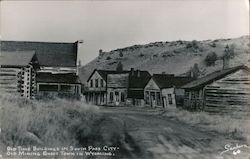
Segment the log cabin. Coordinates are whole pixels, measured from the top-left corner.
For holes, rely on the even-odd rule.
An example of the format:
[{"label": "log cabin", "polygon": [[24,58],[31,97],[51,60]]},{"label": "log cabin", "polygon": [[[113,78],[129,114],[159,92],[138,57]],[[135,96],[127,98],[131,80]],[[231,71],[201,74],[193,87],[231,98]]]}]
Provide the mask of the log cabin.
[{"label": "log cabin", "polygon": [[250,107],[249,109],[250,100],[249,102],[250,96],[250,69],[245,66],[236,66],[238,67],[229,68],[217,71],[207,75],[207,76],[201,78],[187,84],[182,87],[185,91],[184,108],[192,110],[202,110],[213,113],[235,113],[240,114],[249,113]]},{"label": "log cabin", "polygon": [[35,92],[35,81],[36,73],[35,73],[39,68],[39,64],[36,55],[34,51],[24,51],[20,52],[1,52],[0,59],[0,89],[4,92],[13,93],[17,93],[24,97],[30,99],[34,98]]},{"label": "log cabin", "polygon": [[149,81],[145,87],[144,91],[145,101],[146,106],[154,107],[167,108],[175,108],[181,104],[183,100],[184,96],[184,91],[185,90],[180,87],[192,81],[194,79],[190,77],[182,77],[174,76],[174,74],[153,74],[152,78]]},{"label": "log cabin", "polygon": [[[11,55],[19,53],[22,57],[21,53],[30,51],[34,52],[36,57],[39,62],[39,69],[36,69],[34,74],[35,82],[35,95],[41,94],[41,89],[37,89],[42,84],[47,84],[47,86],[42,89],[45,93],[51,92],[51,94],[57,94],[54,88],[54,82],[52,79],[55,79],[55,77],[60,77],[60,79],[66,78],[61,84],[70,84],[70,87],[77,89],[68,89],[68,94],[80,96],[80,92],[77,90],[82,90],[78,80],[75,80],[78,75],[78,60],[79,62],[78,55],[79,41],[72,43],[67,43],[45,42],[19,41],[1,41],[0,50],[2,52],[6,52]],[[14,64],[15,62],[14,58],[9,61]],[[24,60],[25,59],[20,59],[20,62]],[[38,82],[36,77],[39,77]],[[72,81],[67,81],[72,78]],[[47,91],[43,89],[48,88]],[[70,79],[69,76],[73,76]],[[61,89],[56,89],[59,90]],[[51,79],[51,83],[50,82]]]}]

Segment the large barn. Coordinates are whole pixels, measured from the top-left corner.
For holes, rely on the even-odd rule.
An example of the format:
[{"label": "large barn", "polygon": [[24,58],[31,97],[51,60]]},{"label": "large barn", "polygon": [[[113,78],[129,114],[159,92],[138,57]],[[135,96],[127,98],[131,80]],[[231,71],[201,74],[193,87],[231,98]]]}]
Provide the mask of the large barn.
[{"label": "large barn", "polygon": [[182,87],[185,89],[185,96],[184,107],[188,109],[196,110],[198,109],[214,113],[238,113],[236,114],[243,113],[249,113],[250,109],[249,107],[250,101],[250,69],[245,66],[236,66],[238,67],[229,68],[217,71],[210,74],[202,78],[196,80]]},{"label": "large barn", "polygon": [[[19,93],[21,91],[22,96],[30,98],[39,94],[43,92],[46,94],[52,94],[57,95],[62,93],[74,96],[80,96],[81,86],[78,77],[78,70],[77,66],[78,58],[78,48],[79,42],[71,43],[42,42],[22,41],[0,41],[1,63],[1,75],[9,73],[12,77],[12,80],[16,79],[16,80],[20,81],[19,78],[22,77],[23,81],[21,82],[22,88],[24,87],[31,89],[30,94],[26,89],[19,90],[19,86],[17,86],[17,90]],[[0,77],[6,81],[4,83],[1,79],[1,87],[16,87],[12,82],[12,84],[8,83],[5,77]],[[24,76],[20,70],[26,70],[23,72],[32,72]],[[55,83],[58,88],[55,90]],[[26,85],[32,83],[32,85]],[[6,90],[9,91],[10,89]]]}]

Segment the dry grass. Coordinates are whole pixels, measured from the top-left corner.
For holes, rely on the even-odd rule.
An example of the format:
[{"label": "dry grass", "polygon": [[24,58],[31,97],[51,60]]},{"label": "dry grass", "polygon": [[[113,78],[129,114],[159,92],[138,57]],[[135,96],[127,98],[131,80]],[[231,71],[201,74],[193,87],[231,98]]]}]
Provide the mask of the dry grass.
[{"label": "dry grass", "polygon": [[53,147],[56,146],[77,146],[79,143],[77,138],[78,134],[76,133],[81,133],[82,136],[86,136],[90,135],[92,127],[96,121],[100,119],[100,115],[97,107],[84,104],[78,101],[69,101],[61,99],[57,99],[50,101],[38,101],[34,100],[32,101],[21,98],[16,96],[10,95],[6,95],[0,94],[0,126],[2,130],[2,133],[0,137],[0,146],[34,145],[40,145]]},{"label": "dry grass", "polygon": [[212,131],[215,131],[226,135],[230,135],[235,138],[243,139],[247,140],[248,143],[250,143],[250,130],[249,126],[250,122],[250,119],[245,117],[239,118],[234,118],[228,115],[223,115],[209,114],[205,112],[190,112],[185,110],[181,110],[175,109],[177,110],[172,110],[165,113],[164,115],[168,117],[173,118],[186,123],[204,128],[206,128]]}]

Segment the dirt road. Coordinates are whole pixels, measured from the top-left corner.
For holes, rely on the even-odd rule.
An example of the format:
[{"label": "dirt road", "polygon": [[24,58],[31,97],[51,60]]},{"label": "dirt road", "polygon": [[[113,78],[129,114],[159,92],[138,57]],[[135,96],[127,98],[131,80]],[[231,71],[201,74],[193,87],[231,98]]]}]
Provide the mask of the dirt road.
[{"label": "dirt road", "polygon": [[225,135],[226,134],[220,134],[216,132],[212,132],[205,128],[202,128],[198,126],[192,126],[182,122],[176,120],[176,119],[167,117],[162,115],[164,112],[157,110],[146,110],[139,108],[121,108],[105,107],[100,110],[114,119],[121,120],[123,121],[128,135],[132,138],[133,142],[131,147],[135,149],[133,155],[132,153],[133,158],[177,159],[217,159],[232,158],[241,159],[246,157],[249,158],[250,154],[246,154],[250,152],[250,151],[243,152],[235,156],[230,152],[220,155],[220,152],[225,151],[224,146],[227,144],[233,144],[240,143],[244,142]]}]

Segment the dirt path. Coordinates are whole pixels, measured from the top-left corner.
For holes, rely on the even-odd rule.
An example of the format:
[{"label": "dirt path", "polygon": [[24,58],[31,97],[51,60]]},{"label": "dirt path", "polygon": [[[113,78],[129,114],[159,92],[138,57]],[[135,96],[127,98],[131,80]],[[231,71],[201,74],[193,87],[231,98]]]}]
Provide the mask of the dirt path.
[{"label": "dirt path", "polygon": [[232,143],[238,143],[241,141],[233,140],[223,134],[218,133],[209,131],[203,128],[203,130],[197,126],[192,126],[161,115],[160,116],[161,112],[156,110],[144,110],[136,108],[103,108],[102,111],[107,114],[115,118],[121,119],[124,121],[126,129],[128,133],[133,139],[142,152],[143,158],[168,159],[189,159],[187,158],[196,159],[212,159],[235,158],[230,154],[222,156],[218,154],[223,151],[225,144]]}]

